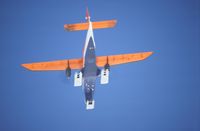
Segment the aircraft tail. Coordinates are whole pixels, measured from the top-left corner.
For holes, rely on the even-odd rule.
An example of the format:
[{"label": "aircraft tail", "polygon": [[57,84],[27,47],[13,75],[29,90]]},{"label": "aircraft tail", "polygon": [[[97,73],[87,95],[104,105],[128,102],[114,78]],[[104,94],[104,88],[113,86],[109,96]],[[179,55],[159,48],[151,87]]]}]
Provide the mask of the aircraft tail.
[{"label": "aircraft tail", "polygon": [[[92,25],[93,29],[100,29],[107,28],[111,28],[115,26],[117,22],[116,20],[108,20],[104,21],[92,22]],[[70,24],[65,24],[64,27],[66,30],[71,31],[75,31],[88,30],[89,24],[88,22],[84,23]]]},{"label": "aircraft tail", "polygon": [[104,21],[92,22],[90,20],[90,16],[88,8],[86,10],[86,17],[85,17],[87,21],[88,22],[82,23],[70,24],[66,24],[64,25],[64,29],[70,31],[75,31],[88,30],[89,24],[90,21],[92,24],[93,29],[100,29],[107,28],[111,28],[115,26],[117,22],[116,20],[108,20]]}]

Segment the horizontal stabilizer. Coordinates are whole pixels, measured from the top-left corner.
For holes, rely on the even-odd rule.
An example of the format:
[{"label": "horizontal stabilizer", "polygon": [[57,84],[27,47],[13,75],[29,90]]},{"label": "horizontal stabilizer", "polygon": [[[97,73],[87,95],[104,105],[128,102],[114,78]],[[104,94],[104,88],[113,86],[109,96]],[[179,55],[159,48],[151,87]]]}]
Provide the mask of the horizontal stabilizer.
[{"label": "horizontal stabilizer", "polygon": [[[108,21],[104,21],[92,22],[92,25],[93,29],[100,29],[107,28],[111,28],[115,26],[117,22],[116,20],[106,20]],[[66,30],[71,31],[75,31],[88,30],[89,25],[88,21],[87,23],[83,23],[71,24],[65,24],[64,27]]]}]

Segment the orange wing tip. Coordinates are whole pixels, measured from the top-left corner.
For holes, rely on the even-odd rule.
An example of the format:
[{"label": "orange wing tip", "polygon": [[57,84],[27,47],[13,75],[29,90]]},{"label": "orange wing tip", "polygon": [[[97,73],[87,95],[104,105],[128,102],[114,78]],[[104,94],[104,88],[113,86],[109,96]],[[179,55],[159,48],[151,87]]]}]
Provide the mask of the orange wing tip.
[{"label": "orange wing tip", "polygon": [[32,70],[32,68],[30,64],[21,64],[21,66],[29,70]]},{"label": "orange wing tip", "polygon": [[145,52],[145,58],[147,58],[153,54],[153,52]]},{"label": "orange wing tip", "polygon": [[65,23],[64,28],[65,30],[70,31],[69,29],[70,29],[67,23],[66,25]]}]

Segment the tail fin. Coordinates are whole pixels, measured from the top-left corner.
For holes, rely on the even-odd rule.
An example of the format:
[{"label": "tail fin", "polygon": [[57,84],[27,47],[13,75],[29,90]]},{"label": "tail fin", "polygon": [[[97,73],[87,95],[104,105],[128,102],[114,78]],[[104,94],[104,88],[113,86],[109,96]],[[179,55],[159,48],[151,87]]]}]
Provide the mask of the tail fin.
[{"label": "tail fin", "polygon": [[85,17],[88,22],[90,21],[90,19],[89,10],[87,6],[86,11],[86,17]]},{"label": "tail fin", "polygon": [[[115,26],[117,22],[116,20],[106,20],[108,21],[104,21],[92,22],[92,25],[93,29],[100,29],[107,28],[111,28]],[[66,30],[71,31],[75,31],[88,30],[89,25],[88,21],[87,23],[83,23],[71,24],[65,24],[64,27]]]}]

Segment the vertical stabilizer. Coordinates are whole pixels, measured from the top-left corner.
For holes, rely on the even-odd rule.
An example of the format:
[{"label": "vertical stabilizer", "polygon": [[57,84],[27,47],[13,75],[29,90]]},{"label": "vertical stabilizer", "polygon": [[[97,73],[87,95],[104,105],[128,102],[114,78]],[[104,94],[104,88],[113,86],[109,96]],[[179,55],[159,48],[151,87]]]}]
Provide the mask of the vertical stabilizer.
[{"label": "vertical stabilizer", "polygon": [[87,21],[88,23],[90,20],[90,16],[88,6],[86,9],[86,17],[85,18]]}]

